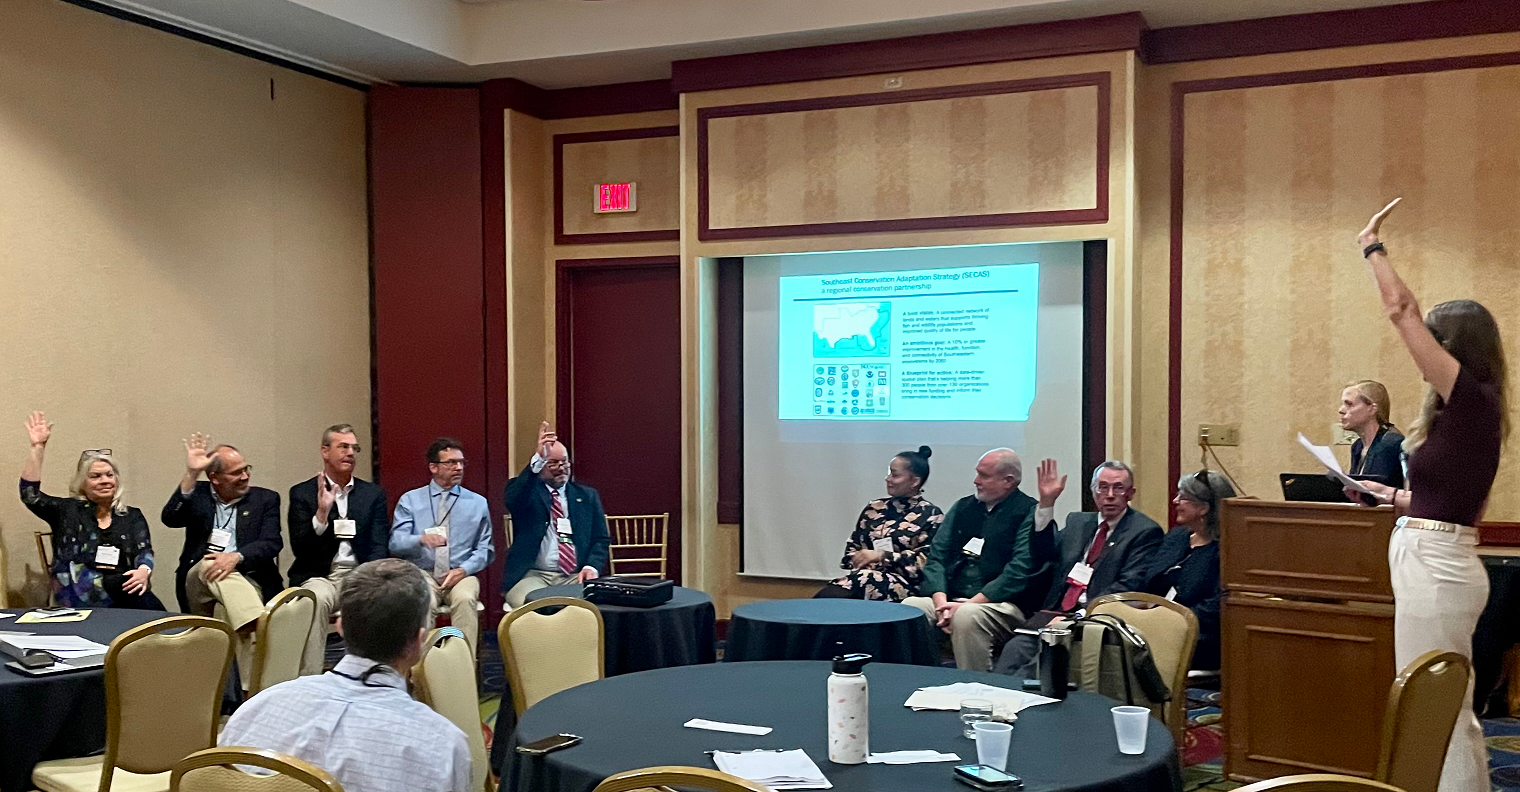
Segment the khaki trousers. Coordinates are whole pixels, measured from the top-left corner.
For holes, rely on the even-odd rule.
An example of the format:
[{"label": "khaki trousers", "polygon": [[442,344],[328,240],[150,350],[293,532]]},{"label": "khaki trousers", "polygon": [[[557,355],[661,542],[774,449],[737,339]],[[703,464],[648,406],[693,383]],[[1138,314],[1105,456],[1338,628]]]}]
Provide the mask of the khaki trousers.
[{"label": "khaki trousers", "polygon": [[303,675],[322,674],[325,657],[327,635],[330,630],[332,614],[337,610],[341,588],[342,576],[309,578],[300,587],[313,593],[315,602],[314,617],[302,658],[300,673]]},{"label": "khaki trousers", "polygon": [[[953,617],[950,634],[952,647],[957,667],[964,670],[987,671],[991,670],[993,650],[1009,640],[1026,618],[1019,608],[1011,603],[967,603],[962,604]],[[902,603],[921,609],[932,624],[937,621],[932,597],[909,597]]]},{"label": "khaki trousers", "polygon": [[477,609],[480,587],[478,579],[473,576],[467,576],[448,591],[443,591],[436,581],[432,582],[435,598],[439,612],[449,612],[451,625],[462,631],[473,654],[478,649],[479,617]]},{"label": "khaki trousers", "polygon": [[235,572],[215,583],[204,580],[206,562],[201,560],[189,570],[186,577],[186,596],[192,612],[197,615],[209,616],[225,620],[236,633],[235,655],[241,682],[245,690],[251,679],[253,630],[265,604],[260,589],[240,573]]},{"label": "khaki trousers", "polygon": [[506,603],[509,609],[515,609],[523,606],[529,593],[539,589],[551,586],[563,585],[573,582],[576,576],[566,575],[557,571],[547,571],[535,569],[530,569],[519,582],[512,586],[505,596]]}]

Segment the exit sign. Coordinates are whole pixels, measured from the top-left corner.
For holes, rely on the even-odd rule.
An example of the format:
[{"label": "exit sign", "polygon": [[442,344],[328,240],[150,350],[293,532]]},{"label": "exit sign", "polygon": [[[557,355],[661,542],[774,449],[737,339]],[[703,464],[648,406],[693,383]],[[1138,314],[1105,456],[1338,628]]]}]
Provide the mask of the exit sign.
[{"label": "exit sign", "polygon": [[594,213],[605,213],[632,212],[636,211],[636,183],[632,182],[620,183],[599,184],[595,185],[595,192]]}]

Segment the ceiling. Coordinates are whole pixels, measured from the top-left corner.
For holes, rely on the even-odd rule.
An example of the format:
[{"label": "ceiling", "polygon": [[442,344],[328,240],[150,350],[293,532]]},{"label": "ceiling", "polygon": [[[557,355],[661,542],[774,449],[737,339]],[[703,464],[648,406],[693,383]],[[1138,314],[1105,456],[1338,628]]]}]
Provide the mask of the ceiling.
[{"label": "ceiling", "polygon": [[700,57],[1141,11],[1153,28],[1412,2],[1417,0],[549,0],[121,0],[96,1],[354,80],[370,83],[475,82],[511,76],[550,89],[666,78],[672,61]]}]

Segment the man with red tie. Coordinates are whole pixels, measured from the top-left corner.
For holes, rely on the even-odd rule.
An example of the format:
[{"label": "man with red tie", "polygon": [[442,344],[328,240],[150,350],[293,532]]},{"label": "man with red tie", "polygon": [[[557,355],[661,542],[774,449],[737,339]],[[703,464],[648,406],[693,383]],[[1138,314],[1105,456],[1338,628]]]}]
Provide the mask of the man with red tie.
[{"label": "man with red tie", "polygon": [[[1090,486],[1098,511],[1069,513],[1063,529],[1057,530],[1053,509],[1066,484],[1066,477],[1060,475],[1054,459],[1041,461],[1037,473],[1038,504],[1029,518],[1034,532],[1034,552],[1038,558],[1050,558],[1054,565],[1052,584],[1045,602],[1045,610],[1072,613],[1084,609],[1089,601],[1110,593],[1144,590],[1150,556],[1160,544],[1165,533],[1153,519],[1128,507],[1135,493],[1133,471],[1122,461],[1108,460],[1094,469]],[[1017,634],[1005,647],[994,670],[1017,675],[1033,676],[1033,660],[1039,649],[1035,637]]]},{"label": "man with red tie", "polygon": [[505,487],[505,502],[512,519],[514,540],[506,558],[503,587],[508,608],[521,607],[531,591],[550,586],[578,583],[597,578],[608,565],[610,540],[602,504],[597,490],[572,481],[568,451],[545,421],[538,436],[537,451],[527,467]]}]

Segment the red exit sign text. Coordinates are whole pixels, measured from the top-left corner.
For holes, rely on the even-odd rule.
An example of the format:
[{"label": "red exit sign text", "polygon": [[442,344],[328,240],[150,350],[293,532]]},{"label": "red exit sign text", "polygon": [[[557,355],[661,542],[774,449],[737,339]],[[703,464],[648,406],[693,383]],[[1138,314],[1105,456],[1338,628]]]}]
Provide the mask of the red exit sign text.
[{"label": "red exit sign text", "polygon": [[594,213],[604,213],[631,212],[636,211],[636,183],[632,182],[595,185],[595,192]]}]

